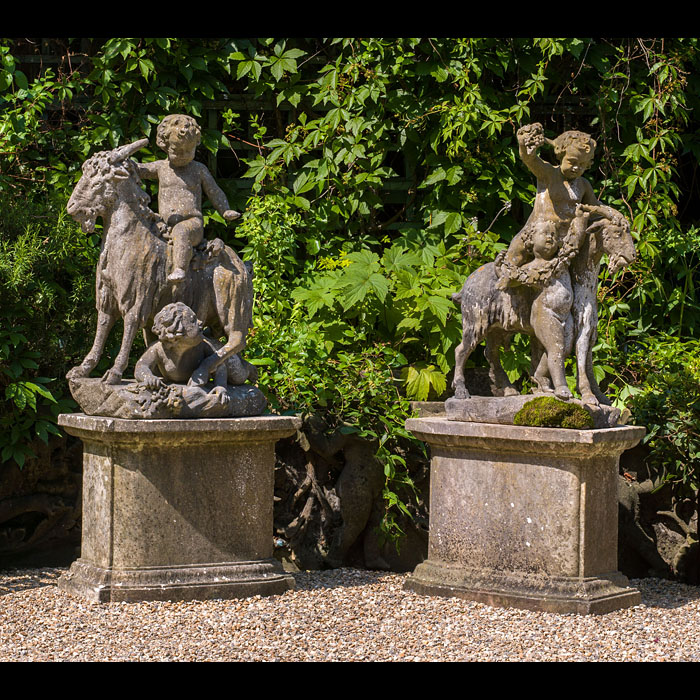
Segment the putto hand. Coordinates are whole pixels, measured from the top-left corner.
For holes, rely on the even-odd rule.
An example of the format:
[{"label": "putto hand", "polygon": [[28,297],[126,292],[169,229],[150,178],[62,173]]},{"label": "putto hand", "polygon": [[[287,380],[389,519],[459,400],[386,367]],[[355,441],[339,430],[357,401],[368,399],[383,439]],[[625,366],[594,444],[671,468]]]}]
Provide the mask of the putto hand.
[{"label": "putto hand", "polygon": [[145,379],[141,382],[150,390],[157,390],[166,384],[165,383],[162,378],[154,375]]},{"label": "putto hand", "polygon": [[230,397],[225,387],[218,386],[213,388],[211,393],[216,396],[219,402],[220,403],[225,406],[230,402]]},{"label": "putto hand", "polygon": [[523,126],[518,131],[516,136],[520,145],[524,146],[529,154],[533,153],[538,148],[544,144],[545,140],[543,128],[540,123],[534,123],[532,124]]}]

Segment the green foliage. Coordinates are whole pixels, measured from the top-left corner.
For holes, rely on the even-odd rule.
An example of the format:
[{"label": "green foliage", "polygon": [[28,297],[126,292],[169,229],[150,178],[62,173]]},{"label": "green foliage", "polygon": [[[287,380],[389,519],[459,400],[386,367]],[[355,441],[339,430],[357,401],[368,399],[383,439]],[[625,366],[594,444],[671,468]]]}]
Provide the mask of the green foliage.
[{"label": "green foliage", "polygon": [[96,252],[63,212],[46,205],[2,202],[0,208],[2,235],[0,242],[0,293],[2,300],[0,311],[0,461],[15,460],[21,467],[27,458],[35,455],[30,445],[36,438],[46,442],[50,434],[60,434],[55,424],[58,412],[75,409],[74,401],[65,398],[65,382],[56,379],[65,375],[69,353],[82,350],[85,340],[84,328],[92,326],[90,307],[94,306],[92,278]]},{"label": "green foliage", "polygon": [[46,443],[50,433],[59,434],[55,425],[57,401],[46,386],[51,380],[45,377],[32,376],[39,367],[36,360],[40,358],[40,353],[27,349],[27,337],[22,332],[22,326],[10,331],[0,329],[0,386],[4,388],[0,412],[0,462],[12,459],[22,466],[27,458],[35,456],[29,443],[37,436]]},{"label": "green foliage", "polygon": [[627,368],[634,381],[629,392],[629,404],[637,423],[646,427],[647,433],[643,441],[650,448],[650,462],[659,484],[671,482],[679,493],[687,496],[698,490],[700,483],[700,436],[697,429],[700,424],[700,353],[696,342],[682,342],[671,336],[639,342],[638,347],[628,355]]},{"label": "green foliage", "polygon": [[385,514],[384,527],[388,533],[398,532],[397,517],[399,511],[408,514],[407,508],[397,494],[401,487],[414,487],[398,449],[402,442],[411,438],[403,426],[411,412],[408,400],[403,396],[394,374],[405,360],[387,345],[375,343],[342,320],[327,324],[306,319],[303,307],[296,304],[285,319],[279,320],[261,313],[255,316],[247,357],[261,371],[259,385],[268,397],[272,408],[281,413],[300,413],[310,415],[320,411],[330,418],[329,428],[355,434],[373,444],[384,467],[386,479],[385,497],[393,508]]},{"label": "green foliage", "polygon": [[562,401],[554,397],[537,397],[525,403],[521,409],[514,415],[514,424],[525,426],[566,428],[571,429],[593,429],[593,420],[591,415],[582,407],[576,404]]},{"label": "green foliage", "polygon": [[[294,39],[122,38],[95,40],[85,54],[75,40],[66,40],[72,57],[31,75],[19,69],[16,40],[0,39],[0,185],[4,198],[35,200],[50,194],[62,208],[87,155],[146,135],[152,144],[139,155],[147,160],[159,157],[154,128],[167,113],[178,111],[194,115],[204,130],[199,159],[218,153],[235,157],[248,190],[223,182],[233,206],[245,212],[235,229],[227,229],[218,214],[205,210],[208,234],[222,236],[254,263],[257,300],[248,356],[260,366],[262,385],[280,411],[326,411],[329,425],[347,425],[376,442],[387,471],[387,502],[401,509],[392,494],[407,472],[395,447],[403,439],[409,399],[437,399],[447,390],[460,333],[459,310],[450,298],[468,274],[502,250],[525,222],[535,194],[535,181],[519,160],[515,133],[522,124],[540,120],[551,138],[569,127],[591,132],[598,144],[594,166],[587,175],[602,200],[630,216],[639,254],[634,266],[613,275],[601,272],[599,336],[594,352],[596,378],[621,405],[637,394],[666,396],[651,374],[642,376],[627,350],[642,341],[692,343],[700,330],[700,308],[695,292],[700,246],[697,167],[700,154],[700,63],[696,39],[491,38]],[[62,376],[56,338],[67,344],[62,353],[75,362],[84,354],[91,296],[85,284],[99,244],[59,220],[71,244],[53,255],[58,267],[34,272],[27,294],[18,287],[11,305],[17,325],[32,329],[41,304],[23,308],[23,301],[55,294],[51,323],[65,323],[63,332],[38,330],[19,345],[37,353],[41,376]],[[41,240],[15,238],[0,260],[3,289],[28,278],[11,259],[23,260]],[[510,380],[526,380],[529,367],[527,343],[518,337],[503,358]],[[652,418],[640,402],[631,404],[637,422]],[[659,430],[673,417],[656,406]],[[7,396],[16,411],[15,397],[28,396],[24,387]],[[11,355],[25,356],[9,335]],[[51,400],[30,388],[40,404]],[[477,351],[469,364],[485,363]]]}]

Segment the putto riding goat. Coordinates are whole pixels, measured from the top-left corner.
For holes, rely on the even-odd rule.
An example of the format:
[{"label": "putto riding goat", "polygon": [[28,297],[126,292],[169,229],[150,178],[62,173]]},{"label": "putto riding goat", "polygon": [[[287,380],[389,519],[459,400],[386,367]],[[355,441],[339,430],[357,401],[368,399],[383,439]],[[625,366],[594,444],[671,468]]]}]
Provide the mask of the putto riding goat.
[{"label": "putto riding goat", "polygon": [[[459,293],[453,295],[453,300],[461,305],[463,332],[462,340],[455,353],[456,366],[453,384],[456,398],[467,398],[469,394],[464,383],[464,365],[470,354],[482,340],[486,340],[485,354],[490,366],[490,376],[496,395],[514,395],[519,393],[509,381],[500,364],[499,347],[507,346],[514,333],[524,333],[532,336],[533,354],[533,367],[542,366],[540,360],[543,349],[534,332],[531,309],[541,291],[524,286],[501,288],[494,262],[482,266],[468,277]],[[610,274],[632,263],[635,257],[635,249],[628,222],[621,217],[610,220],[602,217],[587,227],[580,249],[571,261],[569,270],[573,294],[572,315],[572,339],[577,361],[577,383],[584,402],[592,404],[609,403],[594,379],[591,355],[597,332],[597,307],[596,290],[601,260],[604,254],[608,254]],[[541,390],[552,391],[545,364],[538,379]],[[571,352],[571,347],[563,349],[565,357]]]},{"label": "putto riding goat", "polygon": [[93,345],[85,359],[68,373],[68,379],[87,377],[97,364],[103,352],[106,340],[118,317],[124,319],[124,332],[120,350],[112,368],[105,373],[102,380],[110,384],[119,383],[126,368],[132,343],[138,330],[151,326],[154,315],[168,303],[180,301],[190,307],[205,326],[209,326],[217,336],[224,335],[227,341],[192,377],[192,383],[203,385],[219,364],[243,350],[252,318],[253,291],[251,273],[235,252],[216,238],[194,257],[186,280],[176,286],[168,281],[172,255],[167,239],[168,231],[160,216],[149,208],[150,197],[143,189],[132,155],[149,143],[145,138],[131,144],[95,154],[83,164],[83,173],[68,202],[67,210],[87,234],[94,232],[96,220],[101,217],[103,222],[102,248],[96,274],[96,305],[98,313],[97,329]]}]

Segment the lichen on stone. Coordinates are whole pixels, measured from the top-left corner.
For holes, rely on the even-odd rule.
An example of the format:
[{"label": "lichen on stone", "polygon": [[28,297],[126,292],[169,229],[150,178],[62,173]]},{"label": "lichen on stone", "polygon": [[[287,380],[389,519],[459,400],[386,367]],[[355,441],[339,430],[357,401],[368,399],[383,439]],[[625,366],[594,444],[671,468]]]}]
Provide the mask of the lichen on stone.
[{"label": "lichen on stone", "polygon": [[576,404],[563,401],[554,397],[536,397],[525,404],[514,416],[514,425],[541,427],[554,427],[574,429],[592,429],[594,425],[592,416],[582,407]]}]

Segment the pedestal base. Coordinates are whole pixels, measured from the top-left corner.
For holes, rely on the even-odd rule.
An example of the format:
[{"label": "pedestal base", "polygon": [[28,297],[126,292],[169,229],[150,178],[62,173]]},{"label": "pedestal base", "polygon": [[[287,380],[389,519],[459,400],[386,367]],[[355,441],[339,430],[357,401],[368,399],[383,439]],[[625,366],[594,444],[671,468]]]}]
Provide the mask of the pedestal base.
[{"label": "pedestal base", "polygon": [[405,588],[420,594],[448,597],[459,597],[498,607],[511,607],[543,612],[587,614],[602,614],[641,603],[641,594],[635,589],[630,587],[627,578],[618,572],[612,572],[606,576],[588,577],[566,577],[530,576],[513,572],[479,571],[460,566],[456,567],[444,563],[427,560],[420,564],[405,583]]},{"label": "pedestal base", "polygon": [[595,430],[572,430],[451,421],[443,418],[409,419],[405,427],[429,444],[432,452],[429,542],[428,559],[418,566],[405,585],[407,589],[429,595],[458,596],[494,605],[563,613],[603,613],[641,603],[641,595],[617,569],[617,481],[619,454],[638,443],[645,431],[640,427],[624,427]]},{"label": "pedestal base", "polygon": [[294,587],[294,580],[273,557],[274,446],[277,439],[293,434],[300,423],[298,418],[283,416],[182,420],[131,420],[67,414],[59,416],[59,424],[84,442],[82,555],[59,581],[59,589],[95,602],[229,598],[281,593]]},{"label": "pedestal base", "polygon": [[170,566],[130,569],[106,569],[78,559],[59,580],[58,588],[93,602],[132,602],[152,600],[182,601],[220,598],[225,599],[263,595],[279,594],[294,588],[294,578],[283,571],[278,561],[274,559],[251,562],[239,562],[184,566]]}]

